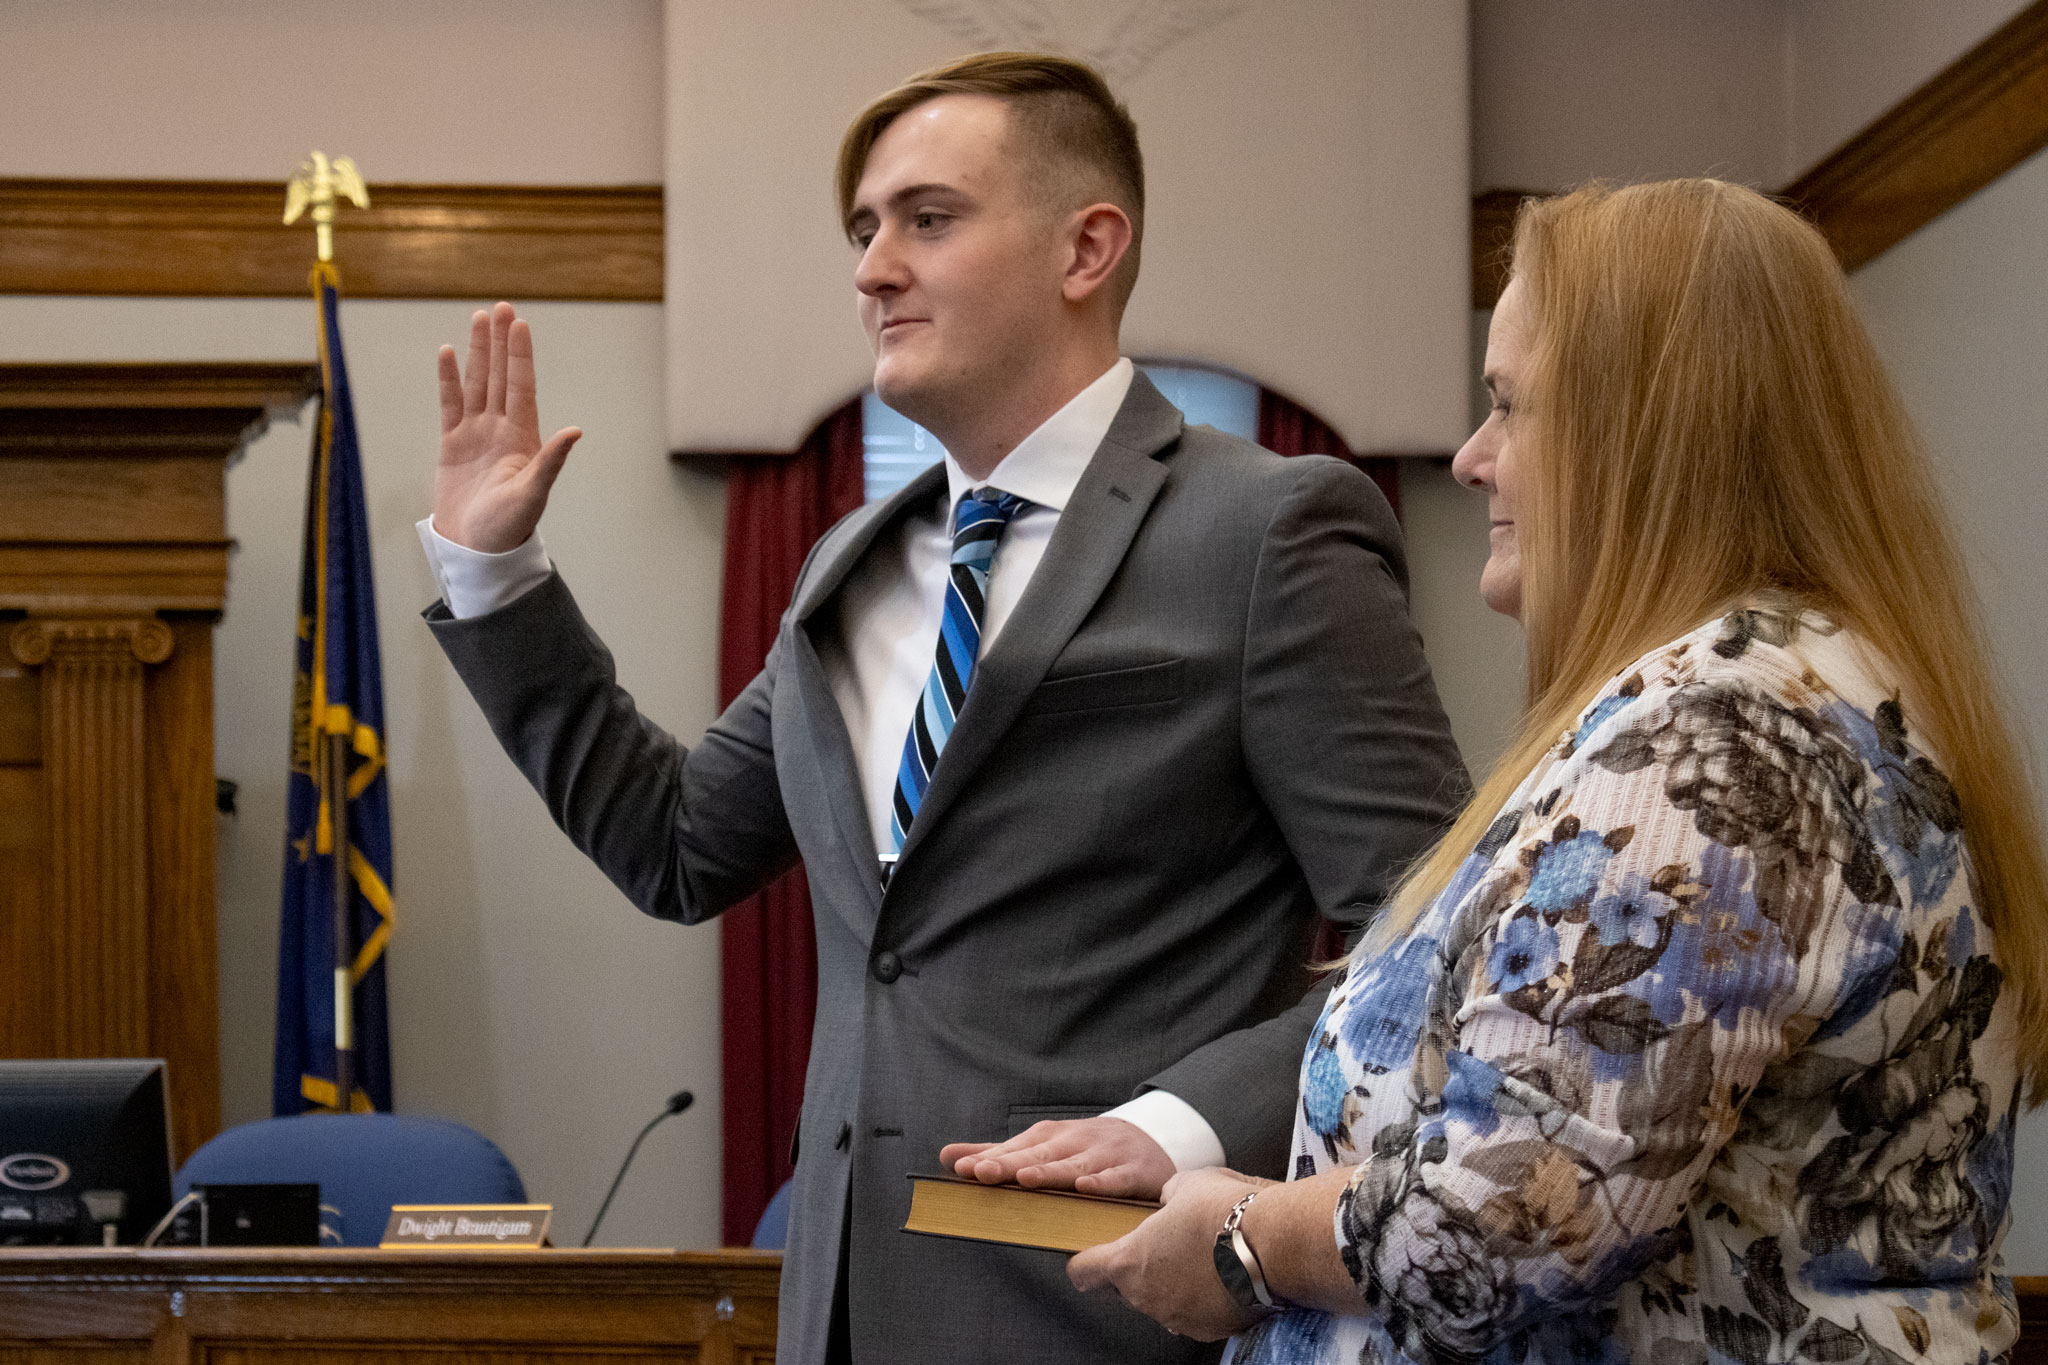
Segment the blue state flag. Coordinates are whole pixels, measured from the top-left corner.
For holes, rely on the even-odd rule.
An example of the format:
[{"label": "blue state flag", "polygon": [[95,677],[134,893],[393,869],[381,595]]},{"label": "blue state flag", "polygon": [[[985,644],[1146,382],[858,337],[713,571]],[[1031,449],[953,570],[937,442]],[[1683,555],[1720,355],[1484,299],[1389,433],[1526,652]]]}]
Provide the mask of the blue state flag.
[{"label": "blue state flag", "polygon": [[[385,953],[394,924],[392,858],[381,673],[367,515],[359,448],[338,320],[338,273],[323,261],[311,275],[321,314],[320,351],[323,387],[308,489],[297,628],[274,1078],[274,1111],[280,1115],[344,1106],[337,1089],[337,960],[345,951],[352,992],[351,1111],[390,1110],[392,1102]],[[343,951],[335,929],[337,856],[346,868],[348,939]],[[344,819],[335,822],[326,793],[334,786],[345,786]],[[329,756],[340,753],[338,782],[328,782]]]}]

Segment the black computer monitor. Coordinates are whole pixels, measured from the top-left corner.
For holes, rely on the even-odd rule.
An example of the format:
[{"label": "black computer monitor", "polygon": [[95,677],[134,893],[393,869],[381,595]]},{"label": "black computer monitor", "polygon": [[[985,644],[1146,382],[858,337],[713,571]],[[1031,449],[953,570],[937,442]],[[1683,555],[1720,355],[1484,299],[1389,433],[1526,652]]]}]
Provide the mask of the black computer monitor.
[{"label": "black computer monitor", "polygon": [[119,1244],[136,1245],[170,1208],[172,1179],[165,1063],[161,1060],[97,1059],[93,1060],[0,1060],[0,1245],[103,1244],[109,1223]]}]

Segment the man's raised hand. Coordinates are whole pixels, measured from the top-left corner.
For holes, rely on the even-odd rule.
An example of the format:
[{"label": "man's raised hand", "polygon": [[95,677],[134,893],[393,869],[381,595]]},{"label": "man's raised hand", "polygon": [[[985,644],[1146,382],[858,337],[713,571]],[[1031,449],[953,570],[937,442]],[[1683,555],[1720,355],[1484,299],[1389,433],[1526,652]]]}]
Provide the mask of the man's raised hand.
[{"label": "man's raised hand", "polygon": [[515,549],[531,536],[546,505],[549,490],[582,431],[572,426],[541,443],[530,325],[518,319],[510,303],[499,302],[490,312],[479,311],[472,317],[467,373],[460,372],[453,347],[443,346],[437,358],[443,429],[433,497],[433,523],[439,535],[471,549],[494,554]]}]

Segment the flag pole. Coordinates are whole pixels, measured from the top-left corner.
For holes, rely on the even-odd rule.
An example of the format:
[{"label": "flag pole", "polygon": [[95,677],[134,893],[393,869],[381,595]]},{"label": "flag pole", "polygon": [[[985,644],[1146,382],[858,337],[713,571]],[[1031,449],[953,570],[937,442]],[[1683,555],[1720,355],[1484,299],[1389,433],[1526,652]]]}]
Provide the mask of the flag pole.
[{"label": "flag pole", "polygon": [[350,844],[347,814],[347,736],[336,733],[325,735],[327,751],[325,769],[332,838],[334,962],[335,1052],[336,1113],[350,1113],[354,1089],[353,1004],[352,969],[355,950],[351,928],[353,898],[348,853]]},{"label": "flag pole", "polygon": [[[348,810],[348,734],[329,731],[323,734],[322,797],[328,813],[332,875],[333,979],[335,1074],[335,1113],[351,1113],[354,1088],[353,967],[355,952],[352,929],[353,903]],[[368,192],[350,157],[330,159],[316,149],[288,184],[283,224],[290,226],[309,208],[315,229],[317,261],[327,265],[333,259],[333,227],[337,199],[343,196],[360,208],[368,208]],[[316,707],[315,725],[326,730],[327,719]],[[324,674],[327,660],[316,658],[315,669]]]}]

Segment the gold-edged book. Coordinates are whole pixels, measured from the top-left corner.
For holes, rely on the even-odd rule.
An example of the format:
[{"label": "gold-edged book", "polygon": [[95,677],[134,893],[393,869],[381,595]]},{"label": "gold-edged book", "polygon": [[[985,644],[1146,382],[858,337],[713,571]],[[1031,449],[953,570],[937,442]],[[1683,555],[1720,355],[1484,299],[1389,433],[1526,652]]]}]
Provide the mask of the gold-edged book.
[{"label": "gold-edged book", "polygon": [[1128,1233],[1159,1208],[1158,1203],[1091,1196],[1072,1191],[1027,1189],[1017,1185],[988,1185],[947,1174],[910,1173],[913,1189],[910,1211],[903,1231],[1072,1253],[1115,1240]]}]

